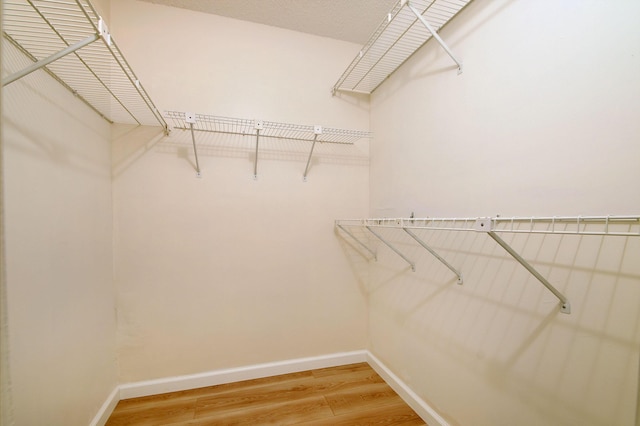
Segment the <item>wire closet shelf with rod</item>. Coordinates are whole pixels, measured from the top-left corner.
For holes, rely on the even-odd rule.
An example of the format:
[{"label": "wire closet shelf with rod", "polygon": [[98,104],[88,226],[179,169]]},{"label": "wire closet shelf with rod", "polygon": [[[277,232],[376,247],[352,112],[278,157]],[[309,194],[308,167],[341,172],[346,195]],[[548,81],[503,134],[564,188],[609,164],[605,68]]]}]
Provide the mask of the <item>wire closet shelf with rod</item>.
[{"label": "wire closet shelf with rod", "polygon": [[420,230],[474,232],[486,233],[551,292],[557,297],[560,303],[560,311],[567,314],[571,313],[571,306],[568,298],[553,285],[499,235],[504,233],[525,234],[548,234],[609,237],[640,237],[640,215],[626,215],[624,216],[577,216],[555,217],[509,217],[447,218],[388,218],[342,219],[335,221],[335,227],[347,235],[377,260],[377,254],[363,238],[353,232],[354,228],[364,229],[368,233],[384,244],[411,266],[414,272],[416,264],[379,231],[383,229],[393,229],[406,233],[447,267],[458,277],[458,284],[463,284],[463,273],[450,263],[414,231]]},{"label": "wire closet shelf with rod", "polygon": [[398,0],[390,11],[333,86],[332,93],[347,92],[370,94],[388,77],[396,71],[400,66],[429,40],[434,39],[456,65],[460,75],[463,69],[463,63],[454,53],[438,33],[443,28],[467,6],[473,0]]},{"label": "wire closet shelf with rod", "polygon": [[238,135],[250,138],[255,141],[255,149],[253,173],[254,180],[258,175],[258,163],[260,142],[261,138],[282,139],[293,141],[302,141],[311,143],[302,179],[306,180],[310,169],[312,157],[317,143],[325,143],[343,145],[352,145],[359,140],[371,138],[371,133],[367,131],[331,128],[320,125],[307,125],[286,123],[254,119],[228,117],[177,111],[166,111],[165,116],[171,124],[173,129],[181,130],[190,132],[195,158],[196,176],[201,177],[201,171],[198,158],[197,139],[197,133],[212,133]]},{"label": "wire closet shelf with rod", "polygon": [[117,45],[105,22],[88,0],[3,0],[3,48],[11,46],[24,56],[27,65],[18,70],[13,70],[2,77],[2,86],[6,86],[38,70],[43,70],[109,123],[160,126],[168,133],[167,124]]}]

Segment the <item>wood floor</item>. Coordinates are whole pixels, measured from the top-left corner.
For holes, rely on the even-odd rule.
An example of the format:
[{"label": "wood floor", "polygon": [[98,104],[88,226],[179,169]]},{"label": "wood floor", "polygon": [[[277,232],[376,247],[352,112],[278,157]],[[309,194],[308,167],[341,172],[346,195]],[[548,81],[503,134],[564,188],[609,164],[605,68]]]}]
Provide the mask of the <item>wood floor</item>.
[{"label": "wood floor", "polygon": [[332,425],[422,425],[426,424],[382,379],[366,362],[344,366],[314,370],[266,378],[119,401],[106,426],[125,425]]}]

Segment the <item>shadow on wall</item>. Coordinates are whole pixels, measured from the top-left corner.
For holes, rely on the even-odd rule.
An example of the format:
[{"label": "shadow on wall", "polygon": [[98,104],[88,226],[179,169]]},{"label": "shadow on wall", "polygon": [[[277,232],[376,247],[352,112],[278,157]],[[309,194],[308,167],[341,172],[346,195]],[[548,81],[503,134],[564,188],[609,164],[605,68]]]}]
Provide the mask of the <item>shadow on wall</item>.
[{"label": "shadow on wall", "polygon": [[[402,89],[406,85],[431,76],[449,73],[455,76],[459,66],[451,59],[443,48],[438,45],[437,41],[431,38],[418,51],[427,49],[432,46],[427,56],[421,56],[419,61],[409,57],[398,72],[393,74],[395,78],[386,80],[386,89],[379,94],[378,101],[383,101]],[[464,71],[464,57],[460,58],[456,52],[456,46],[475,33],[479,29],[489,23],[493,19],[513,4],[516,0],[508,0],[499,2],[471,2],[447,25],[437,30],[438,34],[442,36],[446,44],[462,62]],[[485,16],[485,18],[477,21],[473,26],[465,25],[467,20],[479,16]],[[464,32],[459,31],[451,34],[445,29],[450,25],[460,28],[464,28]],[[481,10],[489,7],[497,7],[493,10]]]},{"label": "shadow on wall", "polygon": [[[65,148],[62,142],[67,139],[63,132],[56,134],[49,134],[38,131],[30,120],[15,119],[6,117],[2,118],[5,131],[5,147],[14,151],[21,152],[22,155],[34,158],[40,158],[44,161],[51,161],[62,167],[76,170],[86,175],[103,176],[100,172],[102,165],[99,158],[95,157],[88,151],[83,153],[82,146],[75,146],[79,149],[72,150]],[[86,142],[91,142],[89,137]]]},{"label": "shadow on wall", "polygon": [[338,241],[344,254],[345,255],[357,282],[363,293],[368,293],[369,271],[369,262],[375,261],[375,258],[373,254],[368,252],[356,242],[348,237],[344,238],[343,232],[336,227],[334,227],[334,232],[338,237]]},{"label": "shadow on wall", "polygon": [[[118,124],[112,124],[85,105],[75,96],[42,70],[38,70],[6,86],[3,90],[3,102],[6,110],[11,113],[3,115],[3,125],[11,135],[7,140],[7,146],[28,156],[45,159],[90,175],[95,175],[97,170],[103,170],[104,160],[90,144],[100,143],[105,140],[111,126],[112,142],[121,149],[112,149],[112,175],[117,175],[146,151],[152,147],[163,133],[161,127],[154,127]],[[3,41],[3,67],[9,72],[22,69],[33,63],[4,39]],[[33,110],[33,105],[42,105],[50,111],[55,111],[55,115],[37,116],[37,112]],[[64,143],[78,138],[81,133],[82,143],[74,145],[73,150],[66,149]],[[106,98],[102,100],[108,105],[110,99]],[[108,106],[102,105],[104,110],[108,110]],[[24,102],[28,99],[34,102]]]},{"label": "shadow on wall", "polygon": [[118,177],[140,158],[156,147],[161,140],[165,137],[164,130],[160,127],[143,126],[116,124],[112,126],[112,177]]},{"label": "shadow on wall", "polygon": [[[95,146],[89,146],[103,140],[108,124],[93,111],[88,108],[71,109],[66,107],[78,104],[78,100],[43,71],[30,74],[7,85],[2,93],[5,148],[18,152],[25,156],[53,162],[63,167],[73,169],[87,175],[97,175],[103,164],[103,158],[96,154]],[[24,68],[32,63],[4,39],[2,45],[3,71],[10,73]],[[79,133],[83,134],[84,145],[77,144],[71,151],[64,144],[75,139]],[[55,114],[39,115],[32,105],[39,105],[43,110],[55,111]]]},{"label": "shadow on wall", "polygon": [[[191,169],[196,170],[195,155],[190,131],[175,129],[166,137],[162,128],[156,127],[115,124],[112,131],[112,172],[114,177],[119,176],[133,164],[150,151],[171,155],[188,164]],[[310,171],[317,165],[326,164],[360,167],[369,167],[368,140],[362,140],[352,144],[343,144],[324,142],[317,142],[311,152],[312,142],[306,141],[261,137],[258,146],[258,161],[283,161],[300,163],[300,173],[304,171],[308,159]],[[210,157],[246,159],[252,169],[256,156],[256,135],[242,135],[204,132],[195,132],[197,153],[200,160]]]},{"label": "shadow on wall", "polygon": [[[195,132],[197,151],[199,157],[220,157],[245,159],[252,164],[255,160],[256,140],[256,135],[243,135],[205,132]],[[325,142],[317,142],[313,148],[310,167],[320,164],[329,164],[368,167],[369,163],[368,150],[368,141],[364,140],[351,144],[340,144]],[[259,161],[282,161],[299,162],[303,171],[309,157],[312,146],[312,141],[305,141],[265,137],[259,138],[258,147],[258,155]],[[158,152],[174,155],[189,162],[195,169],[193,146],[190,131],[174,129],[168,137],[162,139],[158,146]]]},{"label": "shadow on wall", "polygon": [[359,109],[369,111],[369,94],[356,93],[352,92],[343,92],[337,91],[332,95],[336,98],[348,104],[359,107]]},{"label": "shadow on wall", "polygon": [[558,300],[532,276],[486,235],[473,232],[421,231],[421,235],[434,250],[462,271],[465,284],[457,286],[455,274],[399,230],[382,229],[385,238],[417,265],[413,273],[407,263],[381,243],[364,235],[359,236],[378,252],[378,262],[369,260],[369,272],[363,271],[361,250],[353,244],[343,244],[357,276],[369,278],[366,287],[370,301],[371,344],[373,352],[389,365],[427,401],[437,407],[455,423],[492,424],[490,411],[506,421],[533,413],[550,424],[587,424],[596,425],[625,424],[635,413],[640,323],[640,267],[636,260],[640,251],[640,238],[560,235],[507,234],[509,244],[564,293],[572,303],[573,314],[560,314]]}]

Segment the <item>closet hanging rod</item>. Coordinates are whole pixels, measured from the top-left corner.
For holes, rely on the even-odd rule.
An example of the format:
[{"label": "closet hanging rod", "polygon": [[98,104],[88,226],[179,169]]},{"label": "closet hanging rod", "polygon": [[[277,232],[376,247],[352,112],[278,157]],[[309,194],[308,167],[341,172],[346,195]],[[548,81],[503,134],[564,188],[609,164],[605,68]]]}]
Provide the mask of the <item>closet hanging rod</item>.
[{"label": "closet hanging rod", "polygon": [[160,126],[168,133],[167,124],[118,47],[103,20],[88,0],[64,0],[46,1],[24,0],[3,0],[3,37],[33,63],[3,79],[3,85],[9,84],[38,69],[45,71],[106,120],[112,123]]}]

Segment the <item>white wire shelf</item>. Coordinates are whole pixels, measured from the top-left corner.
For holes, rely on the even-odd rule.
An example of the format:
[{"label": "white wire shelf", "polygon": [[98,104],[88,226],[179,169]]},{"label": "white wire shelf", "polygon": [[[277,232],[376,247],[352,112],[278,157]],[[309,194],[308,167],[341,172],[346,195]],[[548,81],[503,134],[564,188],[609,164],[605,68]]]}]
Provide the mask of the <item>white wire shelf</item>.
[{"label": "white wire shelf", "polygon": [[167,124],[111,36],[104,22],[88,0],[3,0],[3,38],[34,62],[32,66],[7,76],[3,74],[3,87],[37,69],[43,69],[97,113],[109,122],[155,126],[160,125],[167,131]]},{"label": "white wire shelf", "polygon": [[385,218],[343,219],[335,221],[335,226],[347,234],[377,260],[377,253],[348,229],[352,227],[364,228],[393,251],[410,265],[415,272],[415,263],[390,242],[377,228],[397,229],[405,232],[453,272],[457,275],[459,284],[463,283],[462,273],[449,263],[413,231],[418,230],[449,231],[472,231],[486,233],[560,300],[560,313],[571,313],[571,306],[569,300],[497,234],[502,233],[556,234],[563,235],[594,236],[618,236],[629,237],[640,236],[640,215],[629,216],[578,216],[556,217],[516,217],[506,218],[502,217],[456,218]]},{"label": "white wire shelf", "polygon": [[249,136],[255,136],[259,133],[260,137],[307,141],[314,141],[326,143],[347,144],[352,144],[361,139],[371,138],[371,133],[367,131],[337,129],[320,126],[292,124],[250,119],[236,118],[199,114],[193,114],[195,122],[189,123],[185,119],[187,112],[167,111],[164,116],[169,119],[173,128],[185,130],[190,130],[192,124],[194,131],[234,134]]},{"label": "white wire shelf", "polygon": [[568,216],[566,217],[504,217],[482,218],[385,218],[349,219],[339,220],[335,223],[346,226],[362,226],[417,229],[459,231],[483,231],[487,233],[487,229],[479,229],[482,223],[494,232],[546,234],[619,236],[640,236],[640,216]]},{"label": "white wire shelf", "polygon": [[433,37],[437,40],[458,65],[461,72],[461,62],[456,59],[436,33],[443,27],[465,7],[473,0],[399,0],[395,5],[337,81],[333,87],[333,92],[342,91],[366,93],[370,94],[390,75],[416,51]]},{"label": "white wire shelf", "polygon": [[258,150],[260,138],[270,138],[312,142],[303,177],[306,180],[316,142],[334,144],[351,145],[360,140],[371,138],[371,133],[366,131],[330,128],[319,125],[306,125],[283,123],[261,120],[227,117],[176,111],[168,111],[164,114],[174,129],[187,130],[191,132],[193,146],[196,163],[196,170],[197,176],[201,175],[198,159],[198,155],[195,132],[201,132],[230,134],[254,137],[255,141],[254,178],[257,178]]}]

